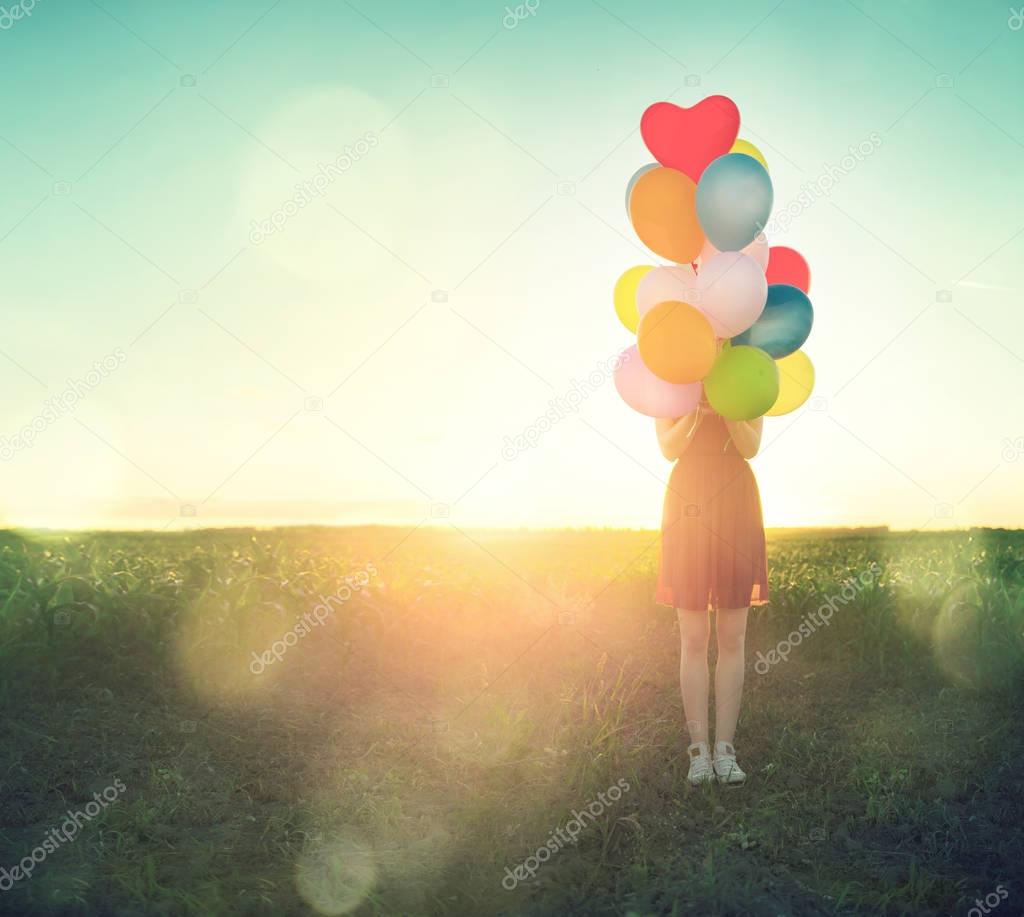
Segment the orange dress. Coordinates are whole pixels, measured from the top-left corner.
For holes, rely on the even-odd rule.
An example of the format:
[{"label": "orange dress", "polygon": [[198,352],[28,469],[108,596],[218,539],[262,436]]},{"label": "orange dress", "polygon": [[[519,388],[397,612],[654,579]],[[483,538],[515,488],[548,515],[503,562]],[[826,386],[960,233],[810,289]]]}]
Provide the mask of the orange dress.
[{"label": "orange dress", "polygon": [[692,441],[674,467],[669,480],[663,507],[660,568],[656,594],[657,603],[689,610],[732,609],[765,604],[769,598],[763,519],[758,487],[751,468],[732,443],[724,419],[712,412],[703,416]]}]

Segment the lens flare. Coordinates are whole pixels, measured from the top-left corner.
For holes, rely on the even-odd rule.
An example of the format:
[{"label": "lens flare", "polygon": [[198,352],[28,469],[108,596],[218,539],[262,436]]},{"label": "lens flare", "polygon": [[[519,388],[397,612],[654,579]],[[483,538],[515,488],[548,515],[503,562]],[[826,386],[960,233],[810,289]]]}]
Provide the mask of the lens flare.
[{"label": "lens flare", "polygon": [[328,917],[351,913],[363,903],[377,881],[377,867],[372,849],[354,831],[345,830],[315,842],[297,860],[295,881],[298,894],[315,911]]}]

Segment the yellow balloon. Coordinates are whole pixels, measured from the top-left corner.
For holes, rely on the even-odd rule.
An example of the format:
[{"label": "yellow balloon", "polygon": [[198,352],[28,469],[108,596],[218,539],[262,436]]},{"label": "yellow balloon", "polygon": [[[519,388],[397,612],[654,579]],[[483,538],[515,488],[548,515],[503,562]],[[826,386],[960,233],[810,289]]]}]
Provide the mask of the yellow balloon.
[{"label": "yellow balloon", "polygon": [[650,265],[639,265],[628,269],[623,273],[615,284],[613,296],[616,313],[624,326],[631,332],[636,332],[639,321],[636,297],[639,283],[647,273],[654,268]]},{"label": "yellow balloon", "polygon": [[731,148],[730,153],[739,153],[747,155],[755,159],[768,171],[768,165],[763,155],[756,145],[750,142],[742,139],[737,139]]},{"label": "yellow balloon", "polygon": [[801,349],[776,361],[780,379],[779,394],[773,406],[766,412],[768,416],[780,416],[793,412],[805,403],[810,396],[815,380],[815,373],[813,365],[809,358]]}]

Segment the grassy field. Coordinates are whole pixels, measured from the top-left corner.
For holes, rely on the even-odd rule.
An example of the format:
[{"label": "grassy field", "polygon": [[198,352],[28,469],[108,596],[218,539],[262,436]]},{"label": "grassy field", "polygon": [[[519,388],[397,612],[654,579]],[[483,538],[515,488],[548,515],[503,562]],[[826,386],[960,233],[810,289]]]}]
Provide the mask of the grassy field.
[{"label": "grassy field", "polygon": [[0,689],[2,693],[0,913],[9,914],[791,914],[1020,914],[1024,909],[1024,733],[1024,532],[772,534],[769,545],[773,602],[750,618],[746,696],[736,743],[750,782],[741,788],[687,786],[674,614],[652,603],[658,544],[654,532],[465,533],[450,529],[361,528],[144,534],[0,533]]}]

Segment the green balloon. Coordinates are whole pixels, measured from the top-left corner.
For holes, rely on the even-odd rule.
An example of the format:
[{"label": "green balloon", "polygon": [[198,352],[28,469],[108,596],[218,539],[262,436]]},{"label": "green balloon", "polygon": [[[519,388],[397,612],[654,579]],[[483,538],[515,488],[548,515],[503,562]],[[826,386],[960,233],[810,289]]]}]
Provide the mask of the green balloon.
[{"label": "green balloon", "polygon": [[708,400],[713,409],[724,418],[735,421],[751,420],[765,414],[775,404],[779,391],[779,373],[775,361],[762,349],[748,345],[726,346],[718,357],[710,372],[703,380],[704,390]]}]

